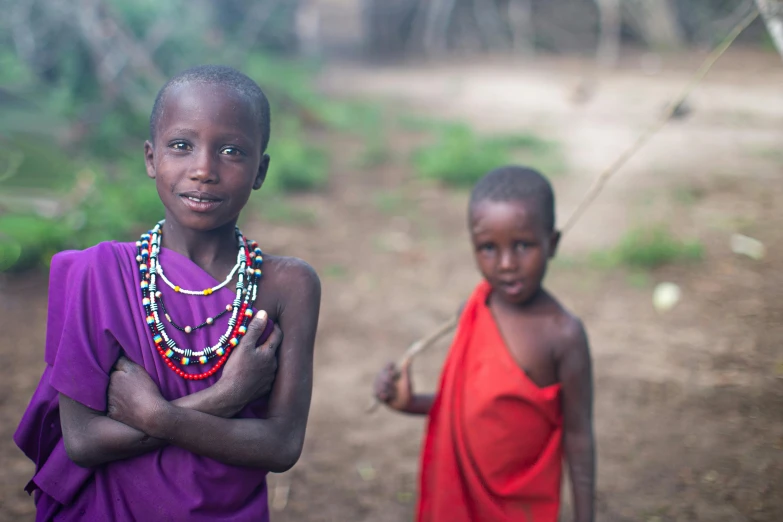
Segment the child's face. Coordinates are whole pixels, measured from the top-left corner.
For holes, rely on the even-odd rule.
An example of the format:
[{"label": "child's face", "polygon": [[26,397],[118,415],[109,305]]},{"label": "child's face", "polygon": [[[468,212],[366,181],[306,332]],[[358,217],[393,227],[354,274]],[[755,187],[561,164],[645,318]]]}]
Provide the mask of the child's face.
[{"label": "child's face", "polygon": [[479,201],[471,211],[470,230],[475,256],[479,270],[491,285],[497,296],[510,304],[521,305],[529,301],[539,290],[546,271],[549,258],[554,255],[559,237],[559,233],[546,229],[537,206],[534,202],[518,201],[499,202],[495,201]]},{"label": "child's face", "polygon": [[156,132],[155,143],[145,142],[145,156],[148,175],[155,180],[159,195],[166,209],[166,219],[174,221],[182,227],[202,231],[211,230],[235,221],[248,200],[252,189],[259,189],[265,178],[270,158],[261,151],[262,135],[253,108],[249,101],[228,87],[205,84],[184,84],[173,88],[167,94]]}]

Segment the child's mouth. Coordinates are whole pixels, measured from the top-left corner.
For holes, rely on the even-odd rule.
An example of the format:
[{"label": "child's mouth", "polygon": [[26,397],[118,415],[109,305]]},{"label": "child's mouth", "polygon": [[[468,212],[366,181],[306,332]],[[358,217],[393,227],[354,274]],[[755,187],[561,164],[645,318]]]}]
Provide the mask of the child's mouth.
[{"label": "child's mouth", "polygon": [[191,210],[197,212],[208,212],[214,210],[221,202],[221,200],[210,197],[182,194],[180,196],[184,204]]},{"label": "child's mouth", "polygon": [[522,281],[513,281],[511,282],[501,282],[501,286],[507,294],[512,295],[516,295],[522,292],[524,285]]}]

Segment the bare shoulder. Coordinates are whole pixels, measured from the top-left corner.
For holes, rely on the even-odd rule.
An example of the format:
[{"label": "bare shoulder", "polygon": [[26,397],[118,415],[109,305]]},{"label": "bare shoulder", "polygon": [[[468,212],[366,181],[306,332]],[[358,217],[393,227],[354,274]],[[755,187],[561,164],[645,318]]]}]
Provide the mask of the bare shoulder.
[{"label": "bare shoulder", "polygon": [[320,280],[315,270],[306,262],[300,258],[284,256],[265,255],[263,265],[265,274],[269,275],[273,275],[276,280],[291,284],[300,284],[306,286],[320,286]]},{"label": "bare shoulder", "polygon": [[321,288],[320,278],[312,266],[303,260],[296,257],[265,255],[263,267],[265,278],[278,296],[281,304],[296,300],[314,300],[320,302]]},{"label": "bare shoulder", "polygon": [[552,296],[553,305],[552,322],[553,326],[552,331],[552,339],[556,354],[560,358],[570,355],[579,354],[585,355],[589,350],[586,330],[581,319],[567,309]]}]

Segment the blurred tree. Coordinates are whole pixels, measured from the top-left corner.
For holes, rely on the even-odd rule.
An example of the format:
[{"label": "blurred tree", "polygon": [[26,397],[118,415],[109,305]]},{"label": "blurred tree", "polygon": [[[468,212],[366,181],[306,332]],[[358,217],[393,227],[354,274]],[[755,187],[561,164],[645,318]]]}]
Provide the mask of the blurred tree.
[{"label": "blurred tree", "polygon": [[371,57],[375,59],[384,59],[403,56],[409,51],[408,47],[412,40],[413,26],[420,4],[419,0],[399,0],[392,2],[383,2],[375,0],[362,0],[362,10],[364,29],[364,44]]},{"label": "blurred tree", "polygon": [[640,39],[648,46],[654,49],[660,50],[675,49],[683,46],[684,40],[681,26],[673,0],[621,0],[621,5],[628,18],[629,23],[637,33]]},{"label": "blurred tree", "polygon": [[783,59],[783,0],[756,0],[757,5],[764,18],[767,28],[774,43],[780,55]]},{"label": "blurred tree", "polygon": [[753,0],[581,0],[399,0],[392,2],[385,0],[362,0],[366,49],[372,58],[395,58],[423,53],[432,56],[464,51],[477,52],[507,52],[530,53],[537,49],[562,53],[584,52],[599,47],[601,62],[610,65],[616,61],[621,42],[630,42],[656,50],[676,49],[690,43],[712,45],[744,16],[753,5]]}]

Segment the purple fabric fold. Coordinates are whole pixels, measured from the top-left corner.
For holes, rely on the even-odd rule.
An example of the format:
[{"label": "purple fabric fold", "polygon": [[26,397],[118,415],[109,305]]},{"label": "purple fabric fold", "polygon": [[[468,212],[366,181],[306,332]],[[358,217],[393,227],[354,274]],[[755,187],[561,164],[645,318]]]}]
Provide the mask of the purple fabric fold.
[{"label": "purple fabric fold", "polygon": [[[171,445],[138,457],[87,469],[74,465],[65,452],[59,418],[59,392],[95,410],[105,411],[110,371],[121,354],[145,368],[168,401],[211,387],[222,373],[198,381],[184,380],[171,371],[155,349],[141,302],[134,243],[105,242],[83,251],[70,251],[57,254],[51,262],[45,358],[46,366],[37,388],[15,434],[14,441],[36,465],[36,473],[25,489],[36,496],[37,520],[111,520],[268,521],[266,471],[227,465]],[[192,297],[160,285],[167,308],[177,325],[199,325],[207,317],[217,315],[234,298],[234,289],[227,286],[209,296]],[[212,288],[218,282],[186,257],[164,248],[160,258],[169,278],[187,288]],[[228,327],[228,313],[209,326],[187,334],[169,327],[167,331],[179,346],[189,346],[196,350],[215,343]],[[246,418],[263,418],[266,412],[265,399],[247,406],[238,416]],[[274,326],[270,320],[262,337],[267,338]],[[189,371],[203,371],[204,367],[196,364]]]}]

